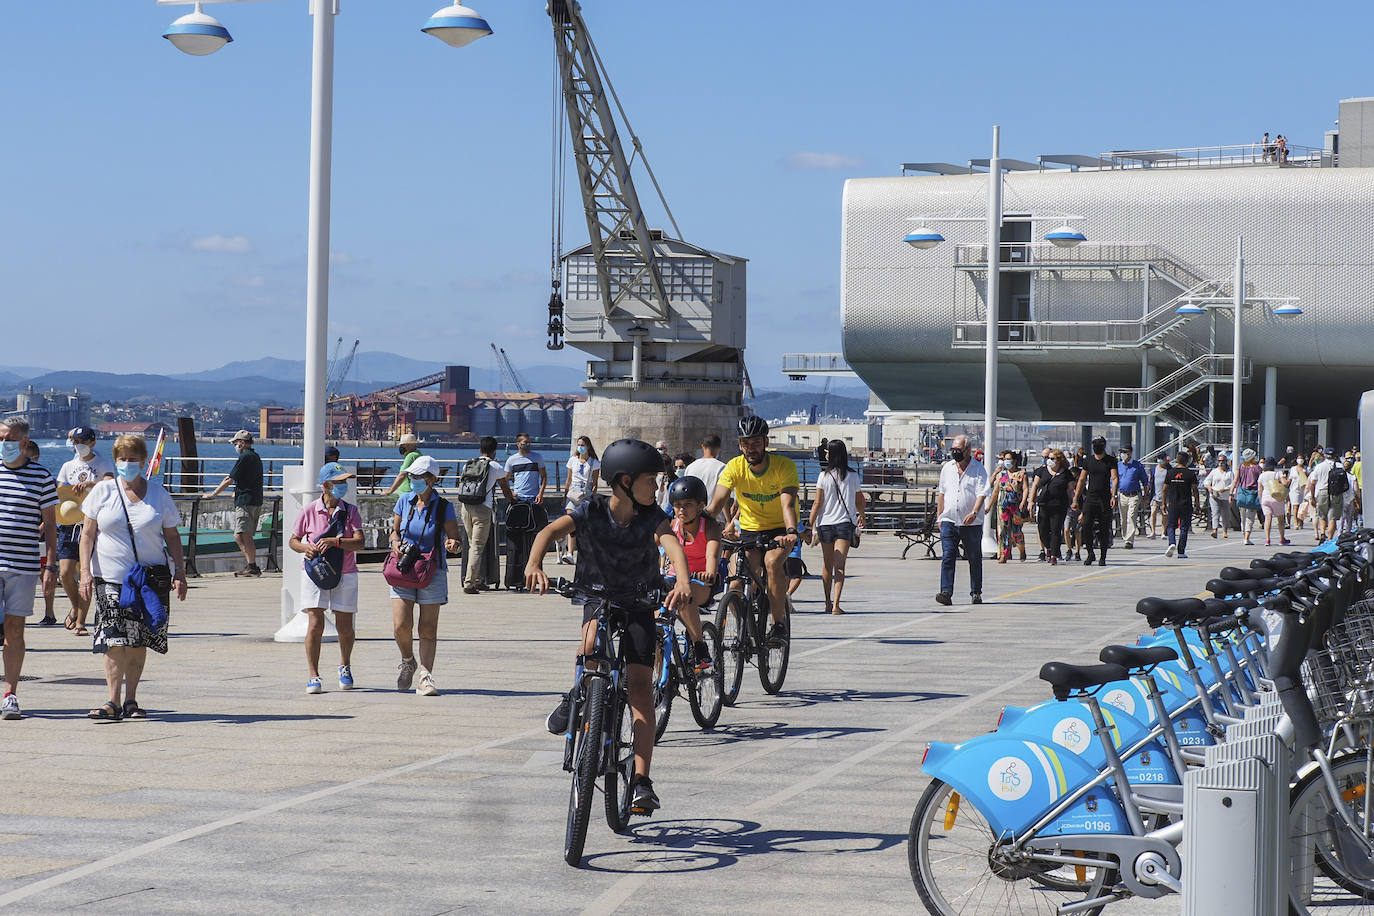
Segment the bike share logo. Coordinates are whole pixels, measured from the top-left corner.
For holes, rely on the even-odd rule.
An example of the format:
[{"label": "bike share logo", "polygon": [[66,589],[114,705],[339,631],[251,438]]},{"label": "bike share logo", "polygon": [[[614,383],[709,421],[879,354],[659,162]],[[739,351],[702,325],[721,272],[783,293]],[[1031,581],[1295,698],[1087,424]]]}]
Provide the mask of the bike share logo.
[{"label": "bike share logo", "polygon": [[996,797],[1003,801],[1017,801],[1025,797],[1031,789],[1033,779],[1029,766],[1019,758],[1008,756],[995,761],[989,771],[988,778],[989,787]]},{"label": "bike share logo", "polygon": [[1052,735],[1055,743],[1077,754],[1081,754],[1087,747],[1091,730],[1085,721],[1072,717],[1068,717],[1059,721],[1053,730]]},{"label": "bike share logo", "polygon": [[1107,692],[1103,697],[1103,702],[1122,710],[1129,715],[1134,715],[1136,706],[1135,698],[1129,691],[1118,688]]}]

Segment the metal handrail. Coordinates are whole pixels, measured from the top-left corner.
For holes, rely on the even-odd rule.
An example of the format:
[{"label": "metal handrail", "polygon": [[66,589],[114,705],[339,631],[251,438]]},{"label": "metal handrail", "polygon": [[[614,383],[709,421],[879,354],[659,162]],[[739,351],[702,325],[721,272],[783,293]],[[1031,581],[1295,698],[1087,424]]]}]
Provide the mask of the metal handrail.
[{"label": "metal handrail", "polygon": [[[1207,354],[1193,360],[1149,386],[1142,388],[1108,388],[1104,390],[1104,411],[1133,414],[1150,413],[1166,408],[1204,385],[1212,382],[1229,380],[1233,373],[1224,368],[1229,364],[1233,365],[1234,357],[1230,354]],[[1243,358],[1241,364],[1242,380],[1249,380],[1252,362]]]},{"label": "metal handrail", "polygon": [[1298,144],[1286,143],[1282,162],[1278,161],[1278,143],[1251,142],[1247,143],[1150,150],[1122,150],[1103,153],[1101,158],[1109,161],[1108,169],[1173,168],[1199,168],[1272,164],[1302,167],[1331,167],[1335,165],[1335,156],[1330,150]]},{"label": "metal handrail", "polygon": [[[1062,248],[1049,243],[1027,242],[1003,242],[998,245],[1002,249],[1018,249],[1024,252],[1023,264],[1051,266],[1067,265],[1086,266],[1099,265],[1117,267],[1130,264],[1148,264],[1156,270],[1163,266],[1169,268],[1162,271],[1182,288],[1201,283],[1206,279],[1190,264],[1165,247],[1154,243],[1139,241],[1119,241],[1115,242],[1089,242]],[[983,244],[956,244],[954,252],[955,266],[965,268],[985,266],[987,262],[987,246]],[[1016,263],[1004,255],[1002,263]]]}]

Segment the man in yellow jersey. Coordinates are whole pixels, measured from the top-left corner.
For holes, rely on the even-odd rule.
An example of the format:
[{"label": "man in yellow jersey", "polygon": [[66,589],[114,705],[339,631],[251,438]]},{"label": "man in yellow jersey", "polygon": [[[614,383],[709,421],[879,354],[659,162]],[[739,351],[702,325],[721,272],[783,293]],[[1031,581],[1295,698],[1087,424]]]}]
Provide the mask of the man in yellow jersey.
[{"label": "man in yellow jersey", "polygon": [[708,512],[714,516],[724,509],[734,491],[738,509],[737,524],[744,539],[760,540],[776,539],[778,546],[764,554],[758,550],[749,551],[749,561],[757,569],[761,562],[766,570],[770,609],[773,625],[767,636],[767,643],[777,646],[789,638],[785,615],[788,578],[784,572],[784,559],[798,541],[798,522],[797,503],[799,484],[797,468],[790,458],[768,452],[769,426],[760,416],[744,416],[739,422],[738,443],[741,454],[729,461],[719,475]]}]

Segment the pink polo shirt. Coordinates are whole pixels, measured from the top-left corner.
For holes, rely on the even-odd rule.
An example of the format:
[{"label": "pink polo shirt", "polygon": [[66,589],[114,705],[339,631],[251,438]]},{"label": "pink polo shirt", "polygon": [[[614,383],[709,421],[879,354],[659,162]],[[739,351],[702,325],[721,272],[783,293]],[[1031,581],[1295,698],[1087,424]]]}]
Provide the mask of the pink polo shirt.
[{"label": "pink polo shirt", "polygon": [[[293,535],[303,541],[313,542],[329,528],[332,517],[331,513],[325,506],[322,498],[318,498],[303,509],[296,522]],[[348,515],[341,537],[350,537],[362,530],[362,521],[356,506],[341,501],[335,511],[340,507],[346,507]],[[354,573],[358,571],[355,552],[345,550],[342,570],[343,574]]]}]

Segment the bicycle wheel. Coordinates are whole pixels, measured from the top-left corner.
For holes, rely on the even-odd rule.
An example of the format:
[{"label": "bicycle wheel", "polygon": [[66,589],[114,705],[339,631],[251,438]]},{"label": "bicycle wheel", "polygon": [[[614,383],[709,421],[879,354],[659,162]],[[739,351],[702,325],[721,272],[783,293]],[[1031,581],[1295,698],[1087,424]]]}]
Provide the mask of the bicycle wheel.
[{"label": "bicycle wheel", "polygon": [[[919,801],[912,818],[908,841],[909,868],[916,889],[928,912],[937,916],[954,916],[975,904],[979,913],[1055,914],[1060,906],[1100,897],[1115,883],[1116,869],[1068,866],[1039,862],[1012,852],[993,835],[991,828],[978,810],[941,780],[933,780]],[[1082,911],[1093,915],[1102,912],[1101,906]]]},{"label": "bicycle wheel", "polygon": [[[1320,769],[1313,769],[1294,786],[1290,795],[1290,910],[1300,915],[1310,912],[1351,914],[1374,913],[1374,864],[1364,852],[1359,837],[1353,836],[1332,800]],[[1369,838],[1371,829],[1365,816],[1366,792],[1370,762],[1369,749],[1347,751],[1331,760],[1331,766],[1343,807]]]},{"label": "bicycle wheel", "polygon": [[735,704],[741,685],[746,659],[749,653],[749,624],[746,618],[748,608],[741,593],[729,592],[721,599],[716,625],[721,637],[721,650],[717,658],[718,665],[722,670],[722,697],[724,705],[731,706]]},{"label": "bicycle wheel", "polygon": [[702,621],[703,641],[710,650],[713,664],[707,671],[693,671],[687,682],[689,706],[698,725],[704,729],[712,729],[719,718],[723,703],[724,671],[719,633],[713,623]]},{"label": "bicycle wheel", "polygon": [[635,770],[635,760],[633,744],[633,717],[630,710],[626,691],[623,686],[616,692],[616,701],[611,709],[607,710],[609,762],[604,778],[605,811],[608,826],[616,833],[623,833],[628,829],[632,797],[632,782]]},{"label": "bicycle wheel", "polygon": [[789,599],[784,614],[788,637],[780,646],[769,645],[763,638],[772,619],[765,609],[760,609],[758,631],[760,635],[760,643],[758,653],[758,670],[763,689],[770,695],[775,695],[781,690],[785,678],[790,657],[791,629],[791,607]]},{"label": "bicycle wheel", "polygon": [[582,856],[596,779],[599,773],[603,747],[603,723],[607,684],[603,677],[588,678],[582,717],[576,739],[575,765],[569,799],[565,838],[564,859],[570,866],[579,866]]}]

